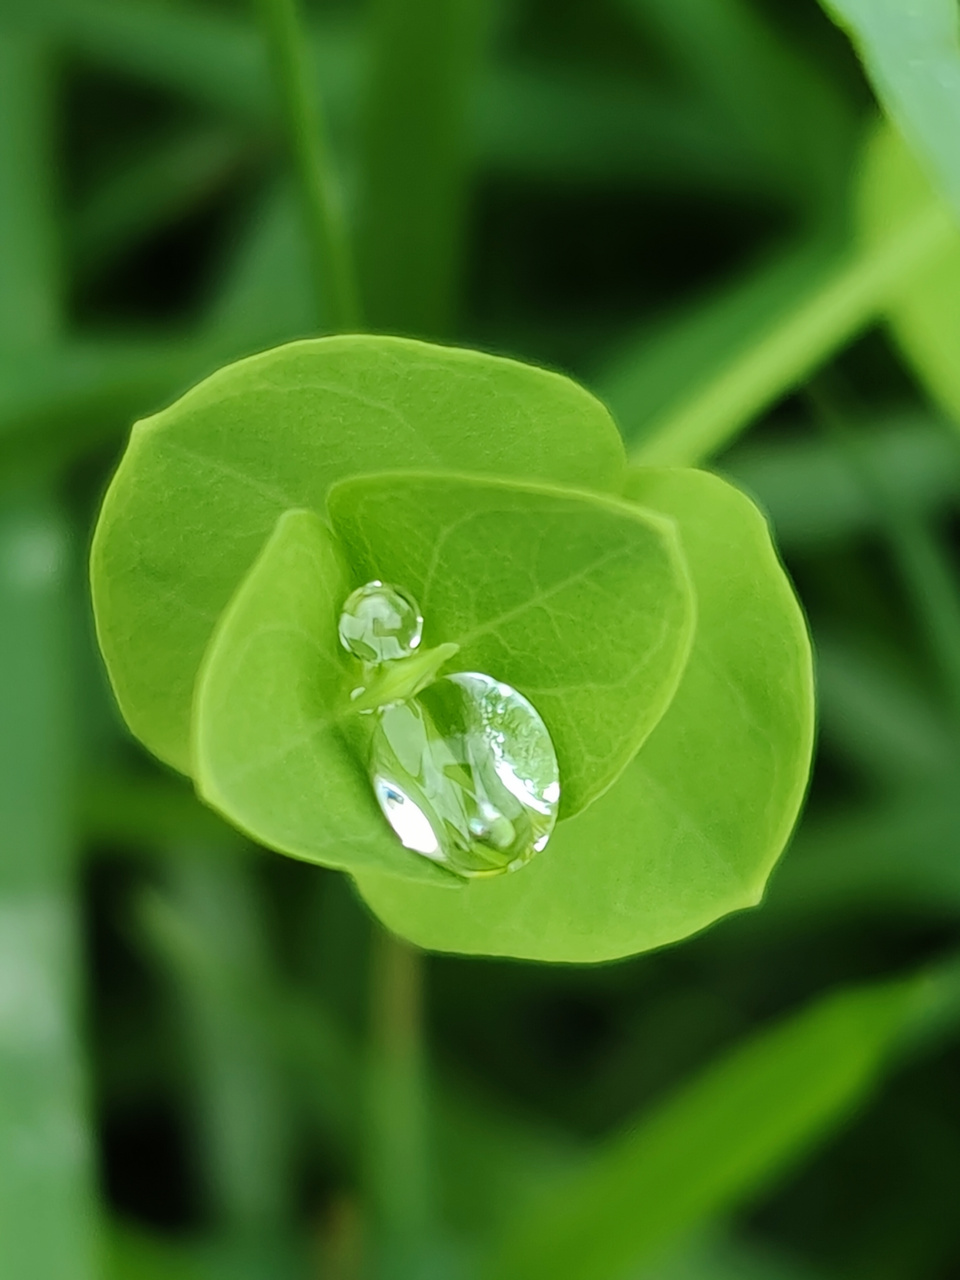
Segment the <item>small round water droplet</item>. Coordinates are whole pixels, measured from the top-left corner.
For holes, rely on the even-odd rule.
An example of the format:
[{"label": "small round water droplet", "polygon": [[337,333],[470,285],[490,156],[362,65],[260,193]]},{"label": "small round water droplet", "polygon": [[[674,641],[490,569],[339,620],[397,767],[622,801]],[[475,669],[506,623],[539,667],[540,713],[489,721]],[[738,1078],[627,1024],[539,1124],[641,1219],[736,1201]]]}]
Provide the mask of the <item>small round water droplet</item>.
[{"label": "small round water droplet", "polygon": [[346,600],[338,623],[339,637],[345,649],[366,663],[377,664],[407,657],[417,649],[421,641],[423,622],[418,606],[409,593],[398,587],[374,580],[355,590]]},{"label": "small round water droplet", "polygon": [[546,845],[556,821],[560,795],[559,771],[553,743],[541,717],[529,701],[510,686],[479,673],[460,673],[436,680],[416,697],[380,710],[371,745],[371,776],[379,806],[404,845],[466,877],[494,875],[519,868]]}]

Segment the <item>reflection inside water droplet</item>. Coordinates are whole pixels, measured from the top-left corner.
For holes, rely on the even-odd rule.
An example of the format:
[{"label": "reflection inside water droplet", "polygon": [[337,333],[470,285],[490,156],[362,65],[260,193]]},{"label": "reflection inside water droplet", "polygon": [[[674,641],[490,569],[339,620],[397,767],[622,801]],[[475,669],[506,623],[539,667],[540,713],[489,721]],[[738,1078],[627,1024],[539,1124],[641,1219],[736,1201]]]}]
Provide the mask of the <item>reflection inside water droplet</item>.
[{"label": "reflection inside water droplet", "polygon": [[412,699],[381,709],[371,744],[371,775],[379,806],[404,845],[464,876],[488,876],[519,868],[546,845],[555,824],[560,796],[559,771],[554,746],[542,719],[528,700],[510,686],[481,673],[460,673],[438,679]]},{"label": "reflection inside water droplet", "polygon": [[401,588],[374,580],[355,590],[344,603],[338,626],[339,637],[343,647],[357,658],[369,664],[379,664],[408,657],[419,647],[422,636],[423,620],[418,606],[410,594]]}]

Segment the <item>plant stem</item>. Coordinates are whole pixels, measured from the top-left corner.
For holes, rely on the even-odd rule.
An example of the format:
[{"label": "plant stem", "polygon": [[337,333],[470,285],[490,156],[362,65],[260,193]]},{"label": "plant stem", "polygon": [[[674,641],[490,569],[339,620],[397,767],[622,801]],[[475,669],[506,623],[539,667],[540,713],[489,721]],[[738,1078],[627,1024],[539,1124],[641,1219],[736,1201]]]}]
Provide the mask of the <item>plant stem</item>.
[{"label": "plant stem", "polygon": [[940,670],[941,679],[952,708],[955,721],[960,725],[960,600],[956,571],[926,519],[903,501],[896,485],[889,483],[852,424],[856,415],[834,383],[821,377],[807,391],[823,422],[843,451],[864,491],[873,504],[884,529],[902,580]]},{"label": "plant stem", "polygon": [[838,265],[808,299],[774,326],[761,341],[752,343],[739,358],[677,410],[659,422],[655,422],[631,452],[631,463],[643,466],[699,465],[730,443],[761,411],[798,385],[827,358],[877,318],[888,301],[914,271],[949,245],[958,232],[951,210],[938,204],[929,206],[880,243],[858,250]]},{"label": "plant stem", "polygon": [[371,323],[378,328],[426,337],[444,336],[455,320],[472,160],[469,132],[473,91],[487,25],[484,5],[476,0],[373,0],[369,7],[370,69],[366,87],[360,153],[358,244],[364,297]]},{"label": "plant stem", "polygon": [[368,1145],[368,1189],[378,1231],[377,1247],[378,1273],[385,1280],[407,1280],[416,1274],[430,1226],[430,1197],[426,1132],[426,1096],[423,1055],[423,959],[421,953],[377,926],[371,948],[371,1032],[367,1103]]},{"label": "plant stem", "polygon": [[315,289],[320,310],[335,331],[356,330],[360,324],[360,308],[356,279],[338,183],[334,172],[319,100],[314,90],[310,57],[294,0],[259,0],[263,23],[272,59],[288,142],[299,181],[310,245]]},{"label": "plant stem", "polygon": [[57,165],[53,152],[52,112],[54,99],[50,52],[37,40],[5,34],[0,39],[0,192],[0,281],[0,343],[7,354],[48,347],[60,336],[62,286],[51,180]]}]

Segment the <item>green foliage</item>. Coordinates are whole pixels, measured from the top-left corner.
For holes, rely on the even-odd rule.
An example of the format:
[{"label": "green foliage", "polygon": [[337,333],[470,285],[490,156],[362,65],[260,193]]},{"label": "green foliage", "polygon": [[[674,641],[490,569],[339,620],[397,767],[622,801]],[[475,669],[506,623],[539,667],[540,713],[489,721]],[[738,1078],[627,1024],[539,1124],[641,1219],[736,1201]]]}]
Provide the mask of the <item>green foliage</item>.
[{"label": "green foliage", "polygon": [[[957,358],[960,328],[957,298],[960,287],[960,228],[923,269],[913,273],[888,306],[888,319],[899,345],[929,392],[955,421],[960,423],[960,362]],[[932,187],[923,170],[896,132],[888,126],[875,131],[866,150],[860,179],[859,206],[861,232],[868,246],[889,233],[890,228],[903,225],[924,211],[945,204]]]},{"label": "green foliage", "polygon": [[[702,473],[635,473],[627,502],[578,490],[445,473],[377,473],[384,460],[490,470],[618,488],[620,453],[603,408],[574,385],[540,371],[473,354],[384,339],[344,338],[292,346],[224,370],[138,430],[104,506],[92,556],[98,629],[118,695],[132,725],[158,751],[193,717],[191,768],[200,794],[247,833],[276,849],[355,873],[373,907],[399,932],[434,948],[587,960],[626,954],[686,935],[722,913],[755,902],[795,820],[811,756],[812,690],[806,632],[762,520],[744,497]],[[564,827],[533,870],[462,891],[462,904],[435,904],[431,891],[455,885],[449,874],[400,848],[377,809],[363,766],[368,723],[350,702],[359,674],[337,643],[338,608],[353,586],[378,577],[412,591],[425,614],[425,652],[412,663],[490,673],[530,696],[552,733],[560,765]],[[696,658],[677,695],[694,636]],[[282,513],[260,550],[265,521]],[[522,414],[524,447],[511,449]],[[666,713],[666,730],[642,748]],[[327,509],[337,537],[321,521]]]},{"label": "green foliage", "polygon": [[75,994],[82,953],[75,896],[72,814],[75,760],[70,724],[69,641],[70,617],[66,529],[49,493],[6,490],[0,509],[0,825],[0,1149],[0,1255],[4,1269],[27,1280],[97,1280],[98,1244],[93,1226],[95,1199],[94,1159],[81,1082],[82,1058]]},{"label": "green foliage", "polygon": [[953,0],[821,0],[828,12],[849,31],[884,108],[908,141],[931,175],[960,214],[960,18]]},{"label": "green foliage", "polygon": [[658,1252],[690,1226],[778,1173],[867,1095],[887,1058],[908,1039],[930,995],[926,977],[840,993],[754,1037],[606,1142],[588,1165],[535,1204],[522,1207],[484,1276],[492,1280],[519,1280],[531,1276],[563,1275],[564,1280],[617,1280],[629,1267],[656,1260]]},{"label": "green foliage", "polygon": [[458,883],[447,873],[402,848],[383,821],[364,770],[344,738],[339,724],[349,709],[346,665],[337,635],[337,618],[351,585],[339,548],[325,524],[311,512],[287,511],[221,617],[207,649],[197,683],[194,714],[193,764],[199,794],[249,835],[275,849],[336,868],[393,870],[431,882]]},{"label": "green foliage", "polygon": [[330,514],[358,579],[396,581],[412,591],[425,615],[425,644],[455,643],[460,649],[446,670],[483,671],[516,687],[534,702],[553,736],[563,780],[561,818],[576,814],[610,787],[662,717],[672,699],[686,663],[694,628],[694,599],[673,523],[630,505],[579,494],[491,482],[402,474],[345,481],[331,492]]},{"label": "green foliage", "polygon": [[750,502],[720,479],[695,471],[637,471],[630,478],[628,492],[648,508],[676,521],[698,600],[698,621],[693,649],[676,698],[619,783],[580,816],[558,827],[545,853],[516,875],[469,887],[455,898],[397,881],[358,876],[363,895],[387,924],[429,948],[594,962],[659,946],[702,928],[719,914],[755,904],[793,823],[805,787],[812,743],[813,678],[804,622],[772,548],[764,522]]},{"label": "green foliage", "polygon": [[[526,1280],[825,1280],[939,1280],[958,1271],[956,1051],[960,985],[896,977],[948,961],[960,908],[960,597],[951,535],[960,507],[959,437],[929,400],[957,419],[957,12],[954,0],[563,0],[322,0],[6,0],[0,22],[0,1273],[21,1280],[308,1280],[485,1280],[519,1271]],[[677,691],[616,782],[558,826],[549,846],[516,875],[465,885],[398,847],[369,801],[362,717],[329,717],[357,673],[331,634],[338,593],[371,572],[366,554],[421,564],[407,527],[447,528],[446,485],[477,520],[477,495],[544,500],[644,527],[659,566],[679,555],[696,597],[696,635]],[[284,390],[291,347],[196,382],[227,363],[346,321],[356,283],[362,324],[484,348],[571,373],[608,404],[640,472],[629,475],[609,414],[571,382],[526,366],[373,338],[354,373],[385,412],[357,400],[331,415],[323,388]],[[97,602],[125,707],[149,746],[195,778],[178,778],[136,749],[116,714],[86,616],[81,556],[130,421],[143,419],[107,504],[118,523],[94,548],[111,575]],[[804,791],[810,741],[810,664],[804,624],[761,517],[741,493],[703,472],[659,469],[710,465],[755,495],[798,582],[816,644],[820,755],[803,824],[760,909],[704,926],[759,897]],[[349,877],[320,869],[350,846],[328,840],[332,822],[370,820],[386,871],[357,872],[365,897],[392,927],[433,948],[583,962],[646,954],[591,968],[419,954],[381,930]],[[550,707],[584,799],[662,707],[616,705],[605,686],[588,737],[611,751],[594,765]],[[402,391],[427,434],[405,438],[387,410],[401,390],[375,368],[386,349],[441,365],[432,392]],[[571,602],[548,656],[565,682],[606,657]],[[393,501],[361,524],[354,511],[402,472],[415,477],[400,542]],[[851,200],[871,83],[891,122],[872,138]],[[539,612],[486,662],[530,662]],[[481,567],[532,566],[535,549],[514,541]],[[454,642],[419,652],[420,673],[461,662]],[[458,628],[453,572],[430,593]],[[477,393],[436,394],[455,363]],[[339,775],[346,812],[312,778]],[[543,546],[545,567],[560,557],[563,523]],[[235,827],[300,855],[260,852]],[[852,33],[856,62],[825,9]],[[868,332],[889,319],[895,346]],[[235,823],[198,800],[196,782]]]},{"label": "green foliage", "polygon": [[[366,107],[360,127],[361,198],[357,234],[361,278],[369,321],[377,328],[434,336],[448,333],[455,314],[460,282],[470,161],[469,144],[470,111],[480,62],[480,51],[490,20],[479,0],[424,0],[413,7],[404,0],[373,0],[370,15],[370,63]],[[417,94],[407,92],[410,82],[417,83]]]},{"label": "green foliage", "polygon": [[612,422],[600,404],[570,381],[531,367],[470,352],[426,347],[396,338],[329,338],[287,346],[221,370],[168,409],[136,427],[129,448],[108,492],[92,550],[93,587],[99,637],[121,709],[134,731],[163,760],[189,773],[190,704],[197,668],[217,618],[282,513],[293,508],[324,510],[328,488],[339,478],[392,465],[521,476],[616,491],[622,482],[623,453]]},{"label": "green foliage", "polygon": [[690,80],[731,134],[741,139],[780,187],[789,192],[813,222],[829,219],[850,141],[851,123],[848,108],[817,66],[802,57],[762,9],[743,0],[617,0],[620,6],[667,48],[679,71]]}]

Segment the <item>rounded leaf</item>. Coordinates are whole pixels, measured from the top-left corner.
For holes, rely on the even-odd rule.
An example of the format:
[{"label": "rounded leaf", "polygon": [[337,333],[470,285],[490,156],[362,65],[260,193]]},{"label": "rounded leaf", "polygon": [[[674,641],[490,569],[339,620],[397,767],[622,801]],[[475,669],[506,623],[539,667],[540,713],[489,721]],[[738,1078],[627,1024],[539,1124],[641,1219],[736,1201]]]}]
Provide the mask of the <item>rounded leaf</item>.
[{"label": "rounded leaf", "polygon": [[625,467],[622,444],[608,412],[594,397],[565,377],[509,360],[397,338],[358,335],[295,342],[217,371],[166,410],[138,424],[104,502],[92,549],[92,587],[99,640],[118,702],[133,732],[162,760],[189,772],[190,706],[197,668],[218,617],[284,511],[301,507],[323,513],[329,487],[343,477],[398,467],[503,475],[619,492]]},{"label": "rounded leaf", "polygon": [[341,606],[350,589],[348,573],[336,541],[327,526],[311,511],[286,512],[218,622],[201,665],[194,702],[193,773],[200,796],[251,837],[276,850],[331,867],[351,869],[373,868],[433,884],[460,885],[454,876],[402,847],[383,821],[366,772],[346,737],[359,717],[349,711],[349,689],[337,629]]},{"label": "rounded leaf", "polygon": [[695,932],[726,913],[755,904],[792,828],[805,790],[813,743],[813,688],[811,652],[803,615],[775,552],[763,517],[743,494],[716,477],[696,471],[650,470],[633,474],[627,492],[645,507],[675,519],[697,594],[698,624],[693,647],[679,690],[654,732],[612,789],[583,813],[559,825],[548,847],[524,869],[496,880],[472,883],[456,896],[366,873],[356,878],[364,898],[390,929],[429,949],[570,962],[603,961],[658,947]]},{"label": "rounded leaf", "polygon": [[423,613],[425,645],[456,644],[460,649],[448,670],[479,671],[511,685],[532,702],[550,730],[561,766],[561,817],[577,813],[611,786],[669,706],[686,663],[694,628],[694,598],[673,522],[630,503],[573,491],[447,475],[398,474],[357,478],[333,487],[328,511],[358,580],[379,578],[411,590]]}]

